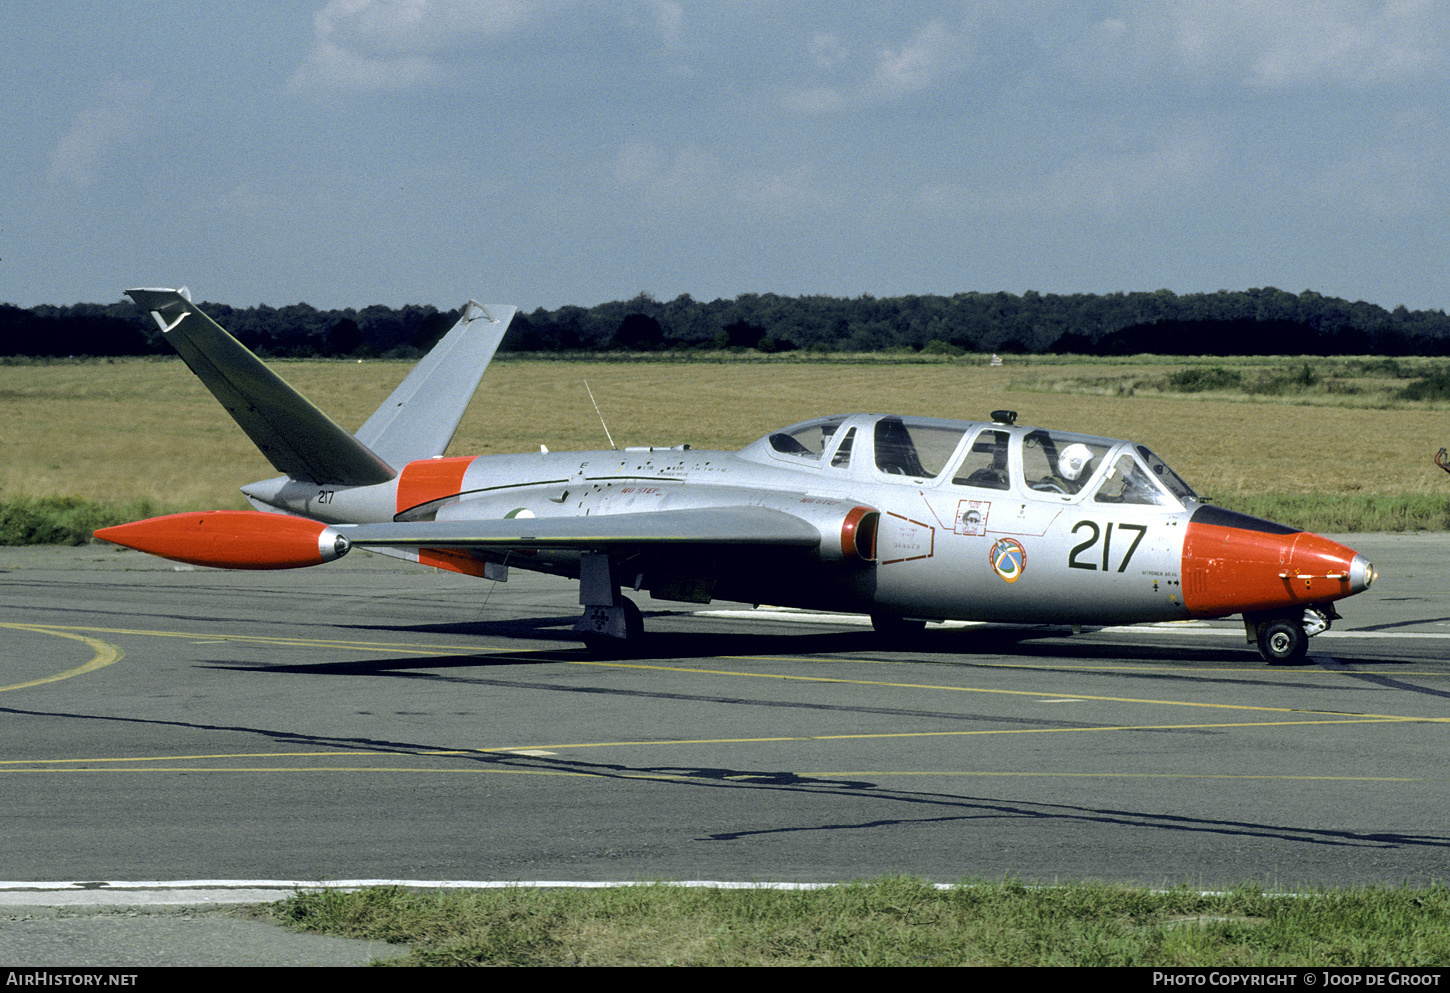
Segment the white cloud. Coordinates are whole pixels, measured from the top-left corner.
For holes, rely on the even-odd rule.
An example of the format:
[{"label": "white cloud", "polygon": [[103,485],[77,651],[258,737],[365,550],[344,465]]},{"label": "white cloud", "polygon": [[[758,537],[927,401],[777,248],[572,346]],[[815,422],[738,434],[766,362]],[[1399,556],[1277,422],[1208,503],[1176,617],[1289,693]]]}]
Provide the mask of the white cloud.
[{"label": "white cloud", "polygon": [[645,196],[651,207],[664,210],[684,206],[694,209],[708,207],[734,212],[742,207],[756,215],[785,215],[816,208],[824,202],[809,166],[731,169],[718,157],[692,144],[670,154],[652,144],[633,144],[621,149],[611,165],[617,188],[638,191]]},{"label": "white cloud", "polygon": [[1108,154],[1089,152],[1077,156],[1046,177],[1027,199],[1027,203],[1039,202],[1050,210],[1085,209],[1109,218],[1116,218],[1140,206],[1151,205],[1187,196],[1204,181],[1222,157],[1218,144],[1206,137],[1184,136],[1165,140],[1142,152]]},{"label": "white cloud", "polygon": [[672,0],[659,0],[651,5],[655,27],[663,43],[670,48],[680,44],[683,35],[685,18],[682,5]]},{"label": "white cloud", "polygon": [[1166,137],[1139,151],[1106,152],[1086,150],[1073,154],[1057,167],[1037,176],[1024,178],[1015,185],[978,186],[965,183],[943,183],[920,187],[911,200],[919,210],[934,215],[1013,215],[1056,216],[1089,213],[1112,223],[1134,213],[1137,209],[1194,197],[1193,210],[1200,208],[1203,188],[1213,179],[1225,153],[1218,142],[1204,135],[1186,134]]},{"label": "white cloud", "polygon": [[828,86],[818,86],[809,88],[789,90],[783,98],[782,104],[787,110],[810,114],[822,113],[843,109],[851,103],[851,98],[840,89]]},{"label": "white cloud", "polygon": [[313,16],[314,40],[308,59],[292,78],[292,86],[302,88],[312,85],[359,90],[400,89],[443,78],[446,70],[438,58],[465,39],[498,38],[516,30],[544,5],[530,0],[331,0]]},{"label": "white cloud", "polygon": [[670,156],[656,146],[648,144],[634,144],[621,149],[614,160],[613,173],[618,186],[642,191],[657,205],[675,203],[698,203],[716,198],[729,185],[725,170],[719,159],[695,146],[686,146]]},{"label": "white cloud", "polygon": [[762,214],[787,215],[813,209],[821,205],[821,194],[814,184],[811,170],[804,165],[791,169],[778,171],[754,170],[741,175],[734,183],[734,196],[738,202]]},{"label": "white cloud", "polygon": [[837,65],[845,61],[850,55],[849,50],[834,33],[818,33],[812,37],[808,45],[808,51],[814,61],[820,66],[829,67]]},{"label": "white cloud", "polygon": [[[942,19],[933,18],[917,30],[905,44],[881,48],[870,64],[870,74],[864,78],[846,85],[809,85],[792,88],[785,93],[782,102],[786,109],[806,113],[817,113],[893,101],[935,88],[958,75],[967,64],[971,46],[964,33],[955,31]],[[836,70],[849,66],[849,52],[833,33],[816,33],[805,46],[812,62],[823,69]]]},{"label": "white cloud", "polygon": [[223,216],[251,221],[262,219],[284,217],[294,202],[254,181],[248,180],[240,183],[205,204],[206,210],[216,212]]},{"label": "white cloud", "polygon": [[1358,85],[1415,78],[1444,61],[1443,18],[1425,2],[1397,2],[1378,4],[1351,2],[1288,3],[1281,1],[1264,7],[1261,37],[1252,66],[1252,83],[1271,88],[1311,84],[1328,78]]},{"label": "white cloud", "polygon": [[634,4],[600,5],[583,0],[331,0],[313,16],[314,38],[307,60],[292,77],[291,86],[302,90],[311,87],[364,90],[402,89],[446,79],[456,65],[472,61],[487,43],[513,38],[548,19],[562,17],[576,19],[581,12],[605,17],[658,39],[665,47],[677,43],[684,29],[683,6],[674,0],[639,0]]},{"label": "white cloud", "polygon": [[1446,72],[1450,13],[1430,0],[1185,0],[1166,4],[1156,0],[1124,0],[1108,15],[1061,42],[1051,56],[1090,78],[1119,79],[1126,75],[1166,73],[1272,90],[1334,85],[1368,86],[1421,78]]},{"label": "white cloud", "polygon": [[933,19],[908,43],[900,48],[885,50],[878,55],[877,65],[868,89],[887,96],[898,96],[919,92],[952,75],[962,64],[966,46],[964,40],[956,34],[941,20]]},{"label": "white cloud", "polygon": [[52,185],[67,184],[78,187],[87,187],[94,181],[96,173],[115,144],[124,140],[142,115],[152,89],[151,80],[139,81],[115,81],[108,85],[102,96],[102,105],[78,114],[67,131],[52,151],[49,179]]},{"label": "white cloud", "polygon": [[1337,214],[1399,220],[1428,213],[1442,215],[1448,202],[1442,179],[1449,164],[1445,150],[1443,123],[1427,113],[1413,111],[1401,113],[1387,123],[1385,132],[1334,162],[1326,163],[1300,192],[1307,208],[1327,208]]}]

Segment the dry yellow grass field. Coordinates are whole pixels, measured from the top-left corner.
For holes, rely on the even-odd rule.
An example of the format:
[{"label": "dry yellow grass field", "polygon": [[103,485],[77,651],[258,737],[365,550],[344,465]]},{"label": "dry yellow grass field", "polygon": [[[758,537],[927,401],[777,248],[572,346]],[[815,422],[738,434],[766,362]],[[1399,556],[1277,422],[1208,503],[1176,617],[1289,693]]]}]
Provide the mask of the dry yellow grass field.
[{"label": "dry yellow grass field", "polygon": [[[1402,403],[1395,409],[1363,409],[1263,400],[1164,395],[1108,396],[1061,392],[1061,383],[1075,375],[1073,366],[753,362],[642,363],[509,360],[491,366],[453,443],[451,455],[608,447],[584,385],[587,379],[618,445],[675,445],[733,450],[775,428],[821,414],[869,410],[979,420],[1001,406],[1020,411],[1020,422],[1136,439],[1152,447],[1201,492],[1219,498],[1247,494],[1442,494],[1450,483],[1429,460],[1450,438],[1445,410]],[[180,360],[111,362],[0,367],[0,496],[73,496],[114,502],[147,497],[168,508],[244,507],[236,486],[276,474]],[[280,362],[274,368],[344,426],[356,429],[407,371],[408,363]],[[1101,364],[1081,369],[1084,377],[1105,372]],[[1173,367],[1153,365],[1156,376]],[[1132,368],[1113,366],[1115,376]]]}]

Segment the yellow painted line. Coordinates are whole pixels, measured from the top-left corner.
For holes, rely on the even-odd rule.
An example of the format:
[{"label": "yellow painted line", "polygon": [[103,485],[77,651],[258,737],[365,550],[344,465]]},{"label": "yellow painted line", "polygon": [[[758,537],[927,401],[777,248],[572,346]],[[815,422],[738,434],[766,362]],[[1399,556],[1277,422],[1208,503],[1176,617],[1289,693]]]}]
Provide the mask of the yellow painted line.
[{"label": "yellow painted line", "polygon": [[91,660],[80,666],[52,675],[5,686],[0,686],[0,692],[26,688],[63,680],[94,671],[117,662],[124,657],[124,652],[119,648],[106,642],[52,627],[17,623],[0,623],[1,628],[51,635],[78,641],[90,647],[95,653]]},{"label": "yellow painted line", "polygon": [[[1080,672],[1090,673],[1145,672],[1180,672],[1194,674],[1211,674],[1258,675],[1282,678],[1296,676],[1326,676],[1343,677],[1347,672],[1342,669],[1327,669],[1309,662],[1292,667],[1267,668],[1263,663],[1228,666],[1171,665],[1166,663],[1153,663],[1106,665],[1090,665],[1061,662],[1041,663],[997,663],[971,660],[956,663],[964,668]],[[753,661],[804,663],[829,661],[890,666],[903,666],[921,663],[919,659],[875,659],[829,655],[799,657],[787,656],[721,656],[725,658]],[[1430,671],[1395,669],[1389,670],[1394,676],[1450,677],[1450,671]],[[1370,669],[1349,670],[1348,674],[1372,675],[1377,673]]]},{"label": "yellow painted line", "polygon": [[[46,626],[38,629],[58,633],[65,631],[84,631],[103,634],[202,640],[213,643],[224,642],[271,644],[298,647],[315,647],[345,649],[373,649],[389,651],[445,655],[497,653],[510,650],[475,645],[459,646],[441,646],[434,644],[415,644],[391,642],[350,641],[254,635],[240,635],[81,626]],[[27,625],[7,625],[18,627],[30,627]]]},{"label": "yellow painted line", "polygon": [[384,755],[410,756],[415,755],[458,755],[466,752],[441,752],[437,753],[339,750],[320,752],[248,753],[231,753],[184,755],[76,758],[0,760],[0,766],[19,765],[101,763],[159,762],[283,758],[329,757],[358,757]]},{"label": "yellow painted line", "polygon": [[[142,768],[22,768],[0,769],[0,774],[32,774],[61,772],[71,774],[102,773],[238,773],[261,774],[294,773],[405,773],[417,775],[458,774],[656,781],[700,781],[712,778],[683,773],[610,771],[604,772],[540,769],[508,769],[473,767],[420,768],[396,766],[150,766]],[[1445,778],[1364,776],[1202,774],[1178,773],[973,771],[969,770],[878,770],[832,770],[789,772],[797,781],[868,777],[879,778],[891,777],[1081,779],[1196,780],[1363,783],[1428,783],[1445,782]],[[747,773],[719,778],[737,782],[763,778],[772,779],[771,774]]]},{"label": "yellow painted line", "polygon": [[285,758],[367,757],[389,755],[404,757],[452,757],[479,754],[517,754],[520,750],[519,745],[506,748],[431,750],[336,750],[309,752],[218,753],[214,754],[37,759],[22,759],[0,760],[0,766],[53,764],[161,762]]},{"label": "yellow painted line", "polygon": [[[558,664],[647,671],[655,671],[826,684],[834,684],[1040,698],[1058,698],[1062,692],[1013,690],[933,684],[698,668],[694,667],[655,665],[607,660],[557,659]],[[1258,712],[1319,714],[1376,722],[1380,721],[1450,723],[1450,717],[1419,717],[1400,715],[1358,714],[1306,709],[1083,694],[1076,698],[1089,701]],[[354,642],[257,636],[223,636],[225,640],[236,642],[345,649],[366,649],[440,655],[503,653],[511,650],[466,646],[417,645],[382,642]],[[13,627],[49,632],[98,645],[105,643],[62,632],[78,631],[139,636],[186,638],[214,638],[218,636],[204,634],[116,628],[7,625]],[[732,656],[739,660],[751,661],[820,663],[821,659],[768,656]]]},{"label": "yellow painted line", "polygon": [[0,769],[0,774],[64,773],[69,774],[96,773],[305,773],[311,772],[404,773],[426,774],[441,773],[471,773],[481,775],[506,775],[584,778],[665,778],[664,774],[659,775],[595,773],[565,770],[533,769],[508,769],[473,767],[427,769],[398,766],[301,766],[289,767],[267,766],[248,767],[234,766],[150,766],[142,768],[110,767],[102,769],[80,768],[55,769],[51,768],[14,768]]},{"label": "yellow painted line", "polygon": [[[1062,692],[1028,691],[856,679],[849,678],[732,671],[605,661],[571,661],[567,664],[647,670],[818,683],[871,686],[887,688],[916,689],[1038,698],[1056,698]],[[1412,717],[1400,715],[1356,714],[1295,708],[1257,706],[1146,698],[1132,698],[1096,695],[1080,695],[1078,699],[1108,702],[1278,713],[1302,713],[1388,721],[1450,723],[1450,717]]]},{"label": "yellow painted line", "polygon": [[[1001,729],[959,731],[885,732],[830,735],[700,739],[619,741],[566,744],[555,743],[524,747],[553,750],[674,745],[761,744],[771,743],[909,738],[925,738],[1136,731],[1189,730],[1339,724],[1391,724],[1412,722],[1418,719],[1382,718],[1375,717],[1322,720],[1248,722],[1199,724]],[[509,749],[477,749],[486,753],[519,750],[517,746]]]},{"label": "yellow painted line", "polygon": [[[1328,669],[1310,662],[1290,667],[1267,668],[1264,664],[1246,664],[1242,666],[1217,666],[1213,667],[1143,663],[1130,665],[1085,665],[1065,663],[995,663],[972,660],[956,663],[968,668],[1020,670],[1083,673],[1183,673],[1195,675],[1231,674],[1236,675],[1286,677],[1332,676],[1341,677],[1347,674],[1370,675],[1376,674],[1374,669]],[[1412,676],[1450,678],[1450,671],[1408,670],[1394,668],[1386,671],[1397,677]],[[912,664],[920,660],[866,659],[831,657],[837,661],[885,665],[903,665]],[[806,658],[777,657],[779,661],[810,661]],[[815,658],[818,663],[824,656]],[[770,657],[758,657],[766,661]]]},{"label": "yellow painted line", "polygon": [[796,774],[803,777],[836,778],[871,776],[914,776],[1012,778],[1073,778],[1243,780],[1282,781],[1398,783],[1419,783],[1444,782],[1445,778],[1305,775],[1251,775],[1229,774],[1151,773],[1120,773],[1112,772],[1090,773],[989,771],[890,771],[871,770],[867,771],[821,771]]},{"label": "yellow painted line", "polygon": [[[276,759],[396,756],[402,758],[435,758],[477,755],[491,755],[536,758],[531,752],[629,747],[701,745],[756,744],[823,741],[867,740],[889,738],[922,738],[1095,732],[1187,730],[1368,723],[1401,723],[1395,719],[1346,719],[1203,724],[974,730],[970,731],[890,732],[803,736],[773,736],[769,737],[614,741],[466,749],[411,751],[352,751],[217,753],[213,754],[0,760],[0,771],[43,771],[42,768],[17,770],[9,767],[31,766],[49,768],[58,766],[217,761],[248,759]],[[231,767],[203,767],[225,771]]]}]

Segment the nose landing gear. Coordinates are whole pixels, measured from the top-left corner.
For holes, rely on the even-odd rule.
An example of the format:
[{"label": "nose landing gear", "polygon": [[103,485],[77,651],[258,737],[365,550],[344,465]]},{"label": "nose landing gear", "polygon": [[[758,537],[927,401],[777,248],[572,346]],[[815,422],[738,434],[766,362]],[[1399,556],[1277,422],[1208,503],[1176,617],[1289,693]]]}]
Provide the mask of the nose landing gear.
[{"label": "nose landing gear", "polygon": [[1256,644],[1261,655],[1269,665],[1292,663],[1306,656],[1309,637],[1324,632],[1338,616],[1329,605],[1307,607],[1300,611],[1270,615],[1245,615],[1244,620],[1248,641]]}]

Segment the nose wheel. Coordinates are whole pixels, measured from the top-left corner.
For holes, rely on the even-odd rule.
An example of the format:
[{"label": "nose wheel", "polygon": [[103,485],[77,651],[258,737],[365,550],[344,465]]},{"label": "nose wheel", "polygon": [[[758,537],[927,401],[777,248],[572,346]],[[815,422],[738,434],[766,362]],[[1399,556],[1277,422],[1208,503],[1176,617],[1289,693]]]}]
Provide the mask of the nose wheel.
[{"label": "nose wheel", "polygon": [[1256,644],[1262,657],[1271,665],[1291,663],[1304,658],[1309,638],[1326,631],[1339,616],[1330,604],[1314,604],[1294,613],[1244,615],[1244,621],[1249,641]]},{"label": "nose wheel", "polygon": [[1296,661],[1304,657],[1307,651],[1308,637],[1303,625],[1297,618],[1276,618],[1258,623],[1256,638],[1257,646],[1262,657],[1270,664],[1281,664]]}]

